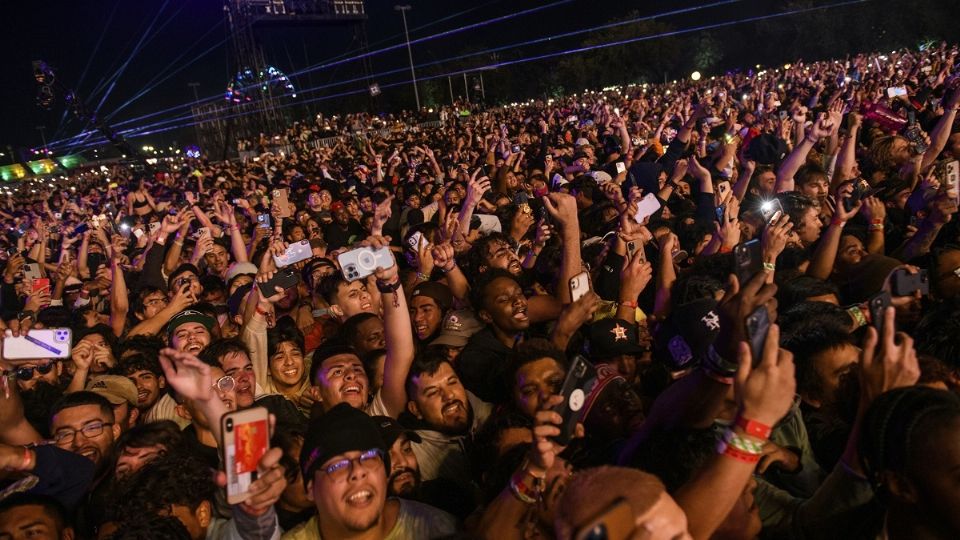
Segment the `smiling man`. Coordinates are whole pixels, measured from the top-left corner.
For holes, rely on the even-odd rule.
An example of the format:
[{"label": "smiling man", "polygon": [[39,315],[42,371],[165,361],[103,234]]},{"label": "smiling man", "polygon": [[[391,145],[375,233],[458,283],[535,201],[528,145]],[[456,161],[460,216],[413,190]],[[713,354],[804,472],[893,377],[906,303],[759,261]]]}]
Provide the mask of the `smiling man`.
[{"label": "smiling man", "polygon": [[115,441],[121,432],[120,426],[115,423],[113,406],[107,399],[98,394],[88,391],[80,391],[65,395],[51,409],[50,431],[55,444],[61,448],[90,459],[95,464],[98,476],[103,470],[112,454]]},{"label": "smiling man", "polygon": [[451,306],[453,298],[451,291],[447,286],[434,282],[424,282],[414,287],[410,298],[410,313],[414,331],[417,338],[420,342],[428,342],[439,335],[443,318],[447,309]]},{"label": "smiling man", "polygon": [[172,318],[168,325],[168,335],[170,346],[179,351],[198,355],[211,342],[211,333],[213,326],[216,322],[213,318],[197,310],[188,309],[179,313]]},{"label": "smiling man", "polygon": [[300,462],[308,495],[316,507],[318,515],[282,536],[287,540],[378,538],[393,539],[442,537],[456,532],[455,520],[449,514],[427,505],[403,499],[388,499],[388,472],[390,468],[390,457],[376,422],[363,412],[346,404],[340,404],[328,411],[310,426],[300,454]]}]

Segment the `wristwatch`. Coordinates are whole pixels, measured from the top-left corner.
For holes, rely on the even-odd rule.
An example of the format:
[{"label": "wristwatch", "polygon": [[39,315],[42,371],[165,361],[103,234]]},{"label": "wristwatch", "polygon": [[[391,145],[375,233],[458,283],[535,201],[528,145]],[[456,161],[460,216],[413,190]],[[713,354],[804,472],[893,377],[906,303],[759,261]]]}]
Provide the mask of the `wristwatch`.
[{"label": "wristwatch", "polygon": [[32,320],[35,320],[36,316],[35,312],[31,310],[25,310],[18,313],[17,320],[20,321],[29,318]]}]

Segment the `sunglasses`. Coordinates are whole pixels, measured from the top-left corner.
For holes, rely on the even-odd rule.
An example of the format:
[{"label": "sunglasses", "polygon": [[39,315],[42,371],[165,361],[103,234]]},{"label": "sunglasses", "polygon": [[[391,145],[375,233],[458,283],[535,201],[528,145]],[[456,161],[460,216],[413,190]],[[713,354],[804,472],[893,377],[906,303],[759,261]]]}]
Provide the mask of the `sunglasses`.
[{"label": "sunglasses", "polygon": [[19,381],[29,381],[33,379],[35,372],[39,373],[41,375],[49,374],[53,370],[54,362],[49,363],[37,366],[25,366],[10,370],[3,371],[4,376],[14,375]]}]

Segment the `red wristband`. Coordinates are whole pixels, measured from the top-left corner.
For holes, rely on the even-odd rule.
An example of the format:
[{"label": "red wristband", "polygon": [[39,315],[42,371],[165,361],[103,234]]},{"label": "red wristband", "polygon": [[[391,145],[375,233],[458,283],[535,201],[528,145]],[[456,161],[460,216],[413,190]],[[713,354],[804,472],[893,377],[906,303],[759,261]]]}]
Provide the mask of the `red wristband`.
[{"label": "red wristband", "polygon": [[721,455],[727,456],[746,463],[755,464],[759,462],[761,455],[749,453],[743,451],[730,445],[727,445]]},{"label": "red wristband", "polygon": [[731,253],[733,250],[733,248],[726,246],[721,246],[719,249],[718,253],[722,254]]},{"label": "red wristband", "polygon": [[639,308],[638,307],[638,303],[634,301],[630,301],[629,300],[625,301],[621,301],[620,304],[621,306],[630,308],[635,309]]},{"label": "red wristband", "polygon": [[269,314],[269,312],[260,309],[259,305],[257,305],[255,309],[256,313],[262,316],[267,317]]},{"label": "red wristband", "polygon": [[738,416],[735,422],[735,425],[741,428],[748,436],[762,440],[768,440],[772,431],[771,427],[756,421],[748,419],[742,416]]}]

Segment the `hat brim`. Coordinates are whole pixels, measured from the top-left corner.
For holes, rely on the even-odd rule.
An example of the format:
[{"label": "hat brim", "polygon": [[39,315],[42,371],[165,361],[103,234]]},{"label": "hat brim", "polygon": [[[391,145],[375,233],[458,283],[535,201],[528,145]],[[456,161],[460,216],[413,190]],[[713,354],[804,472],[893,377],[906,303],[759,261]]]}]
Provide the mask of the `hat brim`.
[{"label": "hat brim", "polygon": [[469,337],[461,337],[441,334],[429,344],[434,345],[440,345],[454,347],[465,347],[469,340]]}]

